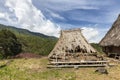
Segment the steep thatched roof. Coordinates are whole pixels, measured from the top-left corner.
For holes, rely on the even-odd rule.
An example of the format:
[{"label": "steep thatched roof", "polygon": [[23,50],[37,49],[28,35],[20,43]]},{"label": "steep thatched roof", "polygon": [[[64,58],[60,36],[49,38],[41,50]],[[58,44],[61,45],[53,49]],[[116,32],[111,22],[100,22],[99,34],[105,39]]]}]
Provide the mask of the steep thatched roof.
[{"label": "steep thatched roof", "polygon": [[120,46],[120,14],[117,19],[113,24],[112,27],[107,33],[104,38],[100,41],[100,45],[103,46]]},{"label": "steep thatched roof", "polygon": [[80,29],[75,29],[71,30],[63,30],[61,31],[61,35],[53,50],[51,52],[48,57],[50,58],[51,56],[56,55],[61,55],[62,56],[66,54],[67,53],[69,53],[70,49],[71,51],[72,49],[73,53],[76,53],[74,51],[77,49],[79,48],[80,52],[83,53],[95,53],[96,51],[86,40],[82,34]]}]

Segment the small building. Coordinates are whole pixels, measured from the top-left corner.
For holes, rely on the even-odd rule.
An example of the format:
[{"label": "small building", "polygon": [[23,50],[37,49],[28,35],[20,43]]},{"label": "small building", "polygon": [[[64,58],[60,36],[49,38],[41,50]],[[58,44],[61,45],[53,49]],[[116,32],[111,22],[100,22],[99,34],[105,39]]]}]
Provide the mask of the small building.
[{"label": "small building", "polygon": [[91,55],[97,53],[97,52],[87,41],[82,34],[80,29],[74,29],[70,30],[62,30],[61,33],[60,37],[54,48],[49,55],[48,58],[54,60],[57,58],[57,60],[63,61],[66,60],[70,61],[73,60],[81,60],[84,58],[81,56],[87,55]]},{"label": "small building", "polygon": [[119,58],[120,54],[120,14],[117,19],[113,24],[111,28],[107,33],[103,39],[101,40],[99,44],[101,45],[104,52],[110,57],[112,57]]},{"label": "small building", "polygon": [[96,50],[90,45],[82,34],[81,31],[81,29],[74,29],[70,30],[62,30],[61,33],[60,37],[54,48],[48,56],[49,62],[47,67],[50,68],[55,68],[72,67],[76,68],[81,67],[99,67],[103,66],[102,67],[107,65],[108,63],[108,61],[104,60],[104,58],[102,56],[98,55]]}]

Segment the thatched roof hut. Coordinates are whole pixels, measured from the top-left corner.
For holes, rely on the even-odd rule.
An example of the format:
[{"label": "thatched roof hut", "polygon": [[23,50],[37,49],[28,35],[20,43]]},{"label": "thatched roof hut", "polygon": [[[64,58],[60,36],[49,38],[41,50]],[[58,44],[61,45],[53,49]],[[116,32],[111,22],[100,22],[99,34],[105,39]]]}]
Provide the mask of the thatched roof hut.
[{"label": "thatched roof hut", "polygon": [[100,45],[103,46],[120,46],[120,14],[117,19],[113,24],[111,28],[107,33],[104,38],[100,41]]},{"label": "thatched roof hut", "polygon": [[80,29],[75,29],[71,30],[62,30],[61,33],[60,37],[54,48],[51,52],[48,57],[51,58],[55,58],[53,57],[59,56],[59,58],[64,58],[65,55],[79,53],[77,54],[82,53],[89,53],[90,54],[98,52],[86,41],[86,40],[82,34]]},{"label": "thatched roof hut", "polygon": [[113,24],[111,28],[107,33],[103,39],[101,40],[99,44],[103,47],[103,51],[109,55],[114,53],[115,54],[120,54],[120,14],[117,19]]}]

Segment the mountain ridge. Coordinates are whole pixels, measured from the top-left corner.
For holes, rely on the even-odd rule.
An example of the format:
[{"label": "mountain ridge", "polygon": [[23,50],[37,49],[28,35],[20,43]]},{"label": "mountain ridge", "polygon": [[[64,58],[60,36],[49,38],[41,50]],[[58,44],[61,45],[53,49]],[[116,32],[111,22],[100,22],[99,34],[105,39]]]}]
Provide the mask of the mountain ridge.
[{"label": "mountain ridge", "polygon": [[14,32],[25,34],[30,35],[36,36],[44,38],[57,38],[53,36],[49,36],[41,33],[29,31],[29,30],[15,27],[13,26],[3,25],[5,24],[0,24],[0,29],[8,29]]}]

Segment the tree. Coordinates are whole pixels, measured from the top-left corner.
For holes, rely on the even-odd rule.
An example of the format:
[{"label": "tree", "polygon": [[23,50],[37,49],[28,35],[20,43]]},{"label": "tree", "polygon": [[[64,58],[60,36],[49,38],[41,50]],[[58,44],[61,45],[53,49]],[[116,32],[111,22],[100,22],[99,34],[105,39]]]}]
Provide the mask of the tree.
[{"label": "tree", "polygon": [[0,40],[1,54],[5,57],[12,56],[16,55],[22,51],[22,46],[18,40],[15,34],[10,31],[11,30],[4,29],[0,31]]}]

